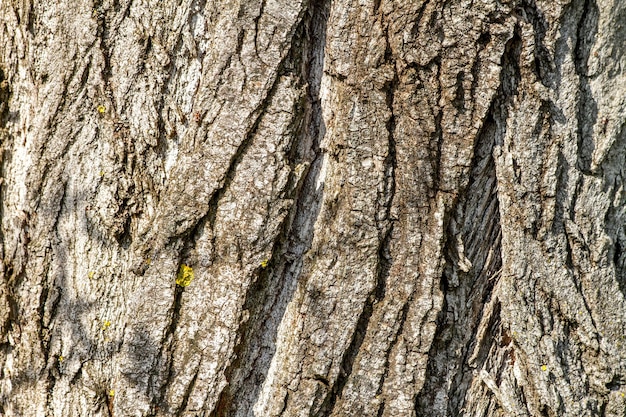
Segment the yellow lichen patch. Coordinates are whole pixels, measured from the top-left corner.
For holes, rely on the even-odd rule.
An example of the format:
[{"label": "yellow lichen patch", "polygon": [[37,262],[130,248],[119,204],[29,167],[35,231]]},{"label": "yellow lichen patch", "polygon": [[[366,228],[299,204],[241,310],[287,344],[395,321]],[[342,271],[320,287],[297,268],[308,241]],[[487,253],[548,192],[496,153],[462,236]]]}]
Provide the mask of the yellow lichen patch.
[{"label": "yellow lichen patch", "polygon": [[261,265],[260,263],[261,268],[265,269],[268,265],[269,264],[269,260],[268,259],[264,259],[261,263]]},{"label": "yellow lichen patch", "polygon": [[88,278],[91,279],[93,279],[95,275],[95,272],[94,271],[90,271],[88,274]]},{"label": "yellow lichen patch", "polygon": [[149,265],[151,264],[152,260],[151,258],[147,258],[145,261],[146,264]]},{"label": "yellow lichen patch", "polygon": [[60,355],[58,357],[58,361],[61,362],[63,362],[64,358],[64,356]]},{"label": "yellow lichen patch", "polygon": [[102,178],[105,174],[105,172],[104,171],[100,171],[99,174]]},{"label": "yellow lichen patch", "polygon": [[111,322],[109,320],[105,320],[103,321],[102,330],[106,330],[111,326]]},{"label": "yellow lichen patch", "polygon": [[115,393],[116,392],[112,389],[110,389],[108,394],[110,397],[114,397]]},{"label": "yellow lichen patch", "polygon": [[106,112],[106,108],[105,106],[101,104],[102,105],[97,106],[97,109],[98,113],[103,114]]},{"label": "yellow lichen patch", "polygon": [[546,370],[547,372],[547,365],[541,365],[541,370],[545,372]]},{"label": "yellow lichen patch", "polygon": [[188,287],[194,278],[194,273],[191,267],[184,264],[181,264],[177,274],[176,280],[176,284],[182,287]]}]

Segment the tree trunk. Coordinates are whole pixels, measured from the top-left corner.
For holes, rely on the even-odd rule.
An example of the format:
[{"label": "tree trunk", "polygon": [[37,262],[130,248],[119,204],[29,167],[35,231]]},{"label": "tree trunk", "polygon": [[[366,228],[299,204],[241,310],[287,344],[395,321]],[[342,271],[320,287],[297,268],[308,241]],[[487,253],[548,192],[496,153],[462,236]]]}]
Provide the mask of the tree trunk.
[{"label": "tree trunk", "polygon": [[0,219],[0,416],[325,416],[623,416],[626,412],[626,27],[626,2],[615,0],[242,0],[102,0],[88,1],[0,0]]}]

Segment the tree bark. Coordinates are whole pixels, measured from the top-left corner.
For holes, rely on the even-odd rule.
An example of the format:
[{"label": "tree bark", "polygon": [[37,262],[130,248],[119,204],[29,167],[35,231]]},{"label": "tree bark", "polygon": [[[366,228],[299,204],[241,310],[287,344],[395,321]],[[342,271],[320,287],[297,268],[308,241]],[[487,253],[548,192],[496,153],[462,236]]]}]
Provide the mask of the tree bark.
[{"label": "tree bark", "polygon": [[0,0],[0,239],[0,416],[325,416],[623,416],[626,412],[626,86],[626,3],[619,0],[245,0],[102,0],[88,1]]}]

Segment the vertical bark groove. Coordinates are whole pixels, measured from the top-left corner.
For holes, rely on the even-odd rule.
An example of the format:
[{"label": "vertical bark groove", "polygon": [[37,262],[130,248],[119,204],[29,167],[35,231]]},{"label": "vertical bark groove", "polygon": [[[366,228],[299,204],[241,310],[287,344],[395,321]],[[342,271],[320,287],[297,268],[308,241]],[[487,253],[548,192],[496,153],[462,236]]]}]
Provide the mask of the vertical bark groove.
[{"label": "vertical bark groove", "polygon": [[442,290],[445,294],[444,304],[439,315],[437,328],[431,348],[424,386],[416,402],[415,410],[416,416],[437,416],[460,415],[465,402],[471,400],[466,394],[475,369],[481,369],[487,357],[487,352],[470,361],[471,351],[484,344],[490,345],[489,337],[499,337],[495,334],[485,335],[477,334],[479,324],[485,314],[485,306],[492,297],[492,291],[501,270],[502,261],[501,257],[499,207],[496,187],[497,183],[494,162],[492,156],[496,141],[496,127],[491,109],[478,136],[473,167],[467,190],[460,199],[449,223],[446,242],[446,265],[442,281]]},{"label": "vertical bark groove", "polygon": [[579,78],[579,86],[580,96],[578,99],[578,147],[579,151],[578,158],[578,163],[582,172],[586,174],[593,174],[595,170],[592,166],[592,156],[594,151],[593,130],[594,126],[598,121],[598,113],[597,104],[593,97],[589,82],[589,75],[588,64],[591,52],[591,48],[594,42],[597,31],[598,9],[595,0],[585,0],[580,15],[580,19],[577,26],[576,39],[574,49],[575,68]]}]

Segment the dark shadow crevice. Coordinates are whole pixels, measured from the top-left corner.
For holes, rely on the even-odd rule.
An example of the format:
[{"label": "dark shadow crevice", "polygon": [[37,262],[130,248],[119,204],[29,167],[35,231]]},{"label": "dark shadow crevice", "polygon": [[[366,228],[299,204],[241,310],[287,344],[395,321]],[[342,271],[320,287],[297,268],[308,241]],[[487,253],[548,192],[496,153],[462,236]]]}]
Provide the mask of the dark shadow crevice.
[{"label": "dark shadow crevice", "polygon": [[[385,297],[387,281],[392,263],[390,252],[390,246],[393,234],[394,223],[392,219],[391,211],[396,189],[395,169],[397,165],[395,132],[396,128],[396,118],[394,112],[394,96],[399,84],[398,72],[394,72],[394,77],[383,86],[386,97],[386,104],[390,114],[386,124],[388,146],[387,155],[384,162],[385,182],[383,191],[378,198],[378,202],[384,209],[384,215],[376,219],[379,232],[379,240],[377,273],[376,285],[365,301],[365,304],[357,321],[351,341],[342,358],[339,374],[335,382],[329,385],[329,389],[319,408],[312,411],[311,415],[317,417],[326,417],[332,413],[338,398],[340,398],[352,372],[356,358],[365,339],[375,305]],[[389,44],[389,34],[385,33],[386,44],[385,61],[395,68],[395,64],[392,50]],[[395,339],[401,334],[410,303],[406,303],[402,311],[402,319]],[[379,412],[384,409],[384,404],[380,407]],[[393,346],[387,351],[390,355]]]},{"label": "dark shadow crevice", "polygon": [[595,124],[597,123],[598,111],[597,103],[593,96],[589,80],[588,62],[598,29],[599,10],[595,0],[585,0],[577,26],[576,41],[573,53],[575,67],[579,80],[578,115],[578,153],[577,168],[586,174],[591,175],[591,165],[593,152],[595,148],[595,143],[593,137]]},{"label": "dark shadow crevice", "polygon": [[[443,306],[437,320],[438,324],[429,355],[424,386],[416,401],[415,413],[419,416],[437,416],[460,415],[467,388],[473,374],[468,363],[468,357],[476,340],[476,332],[482,317],[485,305],[489,302],[497,273],[501,267],[500,246],[501,234],[495,168],[492,153],[495,143],[497,130],[491,112],[485,121],[477,142],[468,188],[461,198],[448,226],[445,253],[446,265],[442,279],[442,291],[445,295]],[[446,409],[432,408],[442,396],[448,399]]]},{"label": "dark shadow crevice", "polygon": [[[498,314],[488,311],[493,289],[498,279],[502,263],[500,214],[495,163],[493,153],[495,147],[502,144],[504,140],[509,107],[517,94],[521,78],[520,64],[521,40],[520,28],[516,27],[512,37],[506,44],[501,63],[500,84],[476,138],[470,178],[466,188],[461,194],[447,224],[446,241],[444,252],[446,262],[440,286],[445,298],[437,321],[437,329],[430,349],[424,384],[415,402],[415,412],[417,416],[441,417],[462,414],[467,390],[474,375],[475,363],[470,364],[470,356],[476,349],[477,344],[482,345],[487,340],[479,340],[478,329],[484,314],[490,314],[489,320],[497,320]],[[442,404],[441,397],[446,399]]]},{"label": "dark shadow crevice", "polygon": [[560,84],[560,75],[556,70],[556,66],[553,58],[544,41],[549,28],[549,24],[544,14],[538,7],[535,0],[523,0],[518,8],[518,12],[523,20],[529,23],[533,26],[534,36],[534,69],[537,79],[545,86],[549,88],[557,89]]},{"label": "dark shadow crevice", "polygon": [[[243,309],[249,312],[249,319],[242,322],[237,332],[239,342],[235,348],[234,359],[225,372],[228,384],[221,393],[216,407],[210,413],[210,417],[243,416],[251,415],[250,408],[256,401],[276,349],[276,336],[281,319],[293,294],[302,267],[304,256],[310,248],[313,237],[313,227],[321,207],[323,190],[317,187],[322,161],[319,144],[325,133],[325,127],[321,113],[320,92],[323,64],[323,52],[329,8],[329,0],[313,0],[301,23],[294,33],[291,49],[281,65],[280,73],[300,77],[302,85],[306,85],[307,94],[296,110],[297,116],[293,121],[296,134],[287,156],[292,170],[292,177],[287,188],[291,194],[285,197],[295,200],[283,223],[279,235],[275,238],[268,264],[258,267],[253,283],[247,290]],[[308,166],[300,180],[295,173],[295,167],[301,164]],[[209,220],[213,225],[215,213],[209,212]],[[217,207],[218,197],[213,207]]]}]

